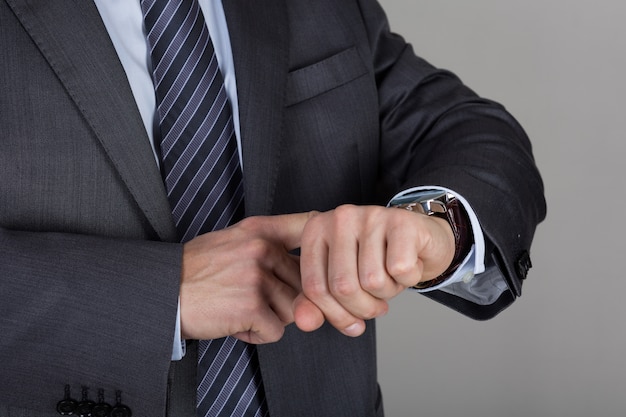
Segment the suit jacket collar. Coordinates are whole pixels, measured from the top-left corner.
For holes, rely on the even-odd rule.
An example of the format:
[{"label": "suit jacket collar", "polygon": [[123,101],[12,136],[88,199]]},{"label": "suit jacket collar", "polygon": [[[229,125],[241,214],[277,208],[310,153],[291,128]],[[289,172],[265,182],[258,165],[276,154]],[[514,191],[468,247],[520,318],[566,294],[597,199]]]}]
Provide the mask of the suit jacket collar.
[{"label": "suit jacket collar", "polygon": [[6,0],[43,54],[92,129],[125,184],[159,237],[164,240],[176,240],[176,233],[164,188],[149,142],[125,74],[121,65],[111,65],[119,60],[94,3],[90,1],[59,2],[40,0]]}]

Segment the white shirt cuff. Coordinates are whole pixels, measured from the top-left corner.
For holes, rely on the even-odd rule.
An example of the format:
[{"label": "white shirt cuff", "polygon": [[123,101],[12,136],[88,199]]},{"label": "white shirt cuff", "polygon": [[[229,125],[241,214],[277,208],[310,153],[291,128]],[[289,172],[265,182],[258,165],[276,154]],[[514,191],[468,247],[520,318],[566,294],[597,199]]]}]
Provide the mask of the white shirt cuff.
[{"label": "white shirt cuff", "polygon": [[485,244],[484,238],[480,224],[476,215],[468,202],[464,198],[454,191],[444,187],[434,186],[419,186],[403,191],[399,193],[391,199],[390,206],[392,201],[399,199],[414,198],[417,200],[421,195],[434,190],[444,191],[453,194],[462,204],[469,217],[472,228],[474,244],[461,264],[449,278],[435,286],[423,289],[417,290],[419,292],[426,292],[441,289],[455,283],[462,282],[467,284],[471,283],[475,275],[484,272],[485,268],[484,264]]},{"label": "white shirt cuff", "polygon": [[182,339],[181,334],[180,306],[180,299],[179,297],[177,311],[175,331],[173,342],[172,357],[170,358],[174,361],[181,360],[185,356],[186,350],[186,343],[184,339]]}]

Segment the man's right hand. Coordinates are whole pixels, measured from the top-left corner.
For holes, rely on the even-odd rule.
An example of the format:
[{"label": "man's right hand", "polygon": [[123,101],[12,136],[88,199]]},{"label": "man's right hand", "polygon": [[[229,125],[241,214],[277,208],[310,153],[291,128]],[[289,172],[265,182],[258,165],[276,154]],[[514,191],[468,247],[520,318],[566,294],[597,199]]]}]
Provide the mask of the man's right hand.
[{"label": "man's right hand", "polygon": [[180,295],[182,337],[192,339],[210,339],[233,336],[250,343],[267,343],[279,340],[282,336],[286,325],[293,322],[293,301],[302,290],[298,258],[288,253],[300,246],[300,239],[305,224],[314,213],[300,213],[286,215],[248,218],[228,228],[196,237],[184,245]]}]

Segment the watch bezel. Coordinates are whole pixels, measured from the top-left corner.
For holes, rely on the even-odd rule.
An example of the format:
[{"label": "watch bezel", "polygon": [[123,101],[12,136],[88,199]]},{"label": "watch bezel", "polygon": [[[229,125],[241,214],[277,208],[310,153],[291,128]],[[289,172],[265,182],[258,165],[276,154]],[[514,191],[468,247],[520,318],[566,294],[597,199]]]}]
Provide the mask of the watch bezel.
[{"label": "watch bezel", "polygon": [[394,204],[392,207],[404,209],[410,211],[416,212],[430,216],[434,215],[440,217],[447,218],[446,214],[448,210],[448,205],[457,198],[454,195],[446,191],[434,191],[422,194],[417,197],[405,196],[402,200],[411,199],[405,203]]}]

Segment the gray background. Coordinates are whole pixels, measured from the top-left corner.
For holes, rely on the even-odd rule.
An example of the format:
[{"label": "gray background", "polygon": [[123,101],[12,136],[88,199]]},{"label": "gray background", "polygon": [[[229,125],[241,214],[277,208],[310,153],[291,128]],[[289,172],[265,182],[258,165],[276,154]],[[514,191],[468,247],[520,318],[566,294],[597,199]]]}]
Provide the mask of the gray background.
[{"label": "gray background", "polygon": [[421,55],[438,66],[451,69],[478,93],[502,102],[519,119],[533,141],[536,159],[545,181],[549,218],[539,226],[531,253],[534,265],[524,287],[524,295],[510,308],[491,321],[477,323],[422,297],[405,293],[392,303],[390,314],[379,321],[380,378],[388,417],[417,416],[433,417],[550,416],[585,417],[626,416],[626,338],[624,333],[626,282],[624,262],[625,163],[624,136],[626,81],[626,0],[525,0],[381,0],[395,31],[403,34]]}]

